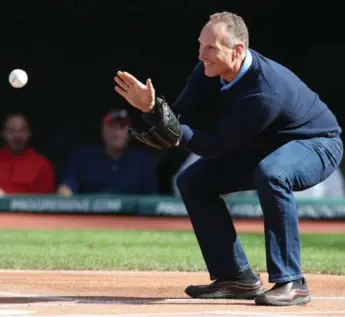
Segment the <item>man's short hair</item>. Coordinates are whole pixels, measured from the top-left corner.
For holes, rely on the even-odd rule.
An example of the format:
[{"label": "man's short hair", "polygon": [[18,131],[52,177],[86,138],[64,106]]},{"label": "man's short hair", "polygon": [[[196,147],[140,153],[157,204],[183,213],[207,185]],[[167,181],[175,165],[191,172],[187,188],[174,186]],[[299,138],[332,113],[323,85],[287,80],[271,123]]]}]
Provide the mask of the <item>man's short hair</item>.
[{"label": "man's short hair", "polygon": [[248,29],[242,17],[230,12],[224,11],[225,12],[220,12],[210,15],[209,20],[211,22],[221,22],[225,23],[229,32],[231,36],[231,45],[239,44],[237,42],[242,42],[247,50],[249,46],[249,34]]}]

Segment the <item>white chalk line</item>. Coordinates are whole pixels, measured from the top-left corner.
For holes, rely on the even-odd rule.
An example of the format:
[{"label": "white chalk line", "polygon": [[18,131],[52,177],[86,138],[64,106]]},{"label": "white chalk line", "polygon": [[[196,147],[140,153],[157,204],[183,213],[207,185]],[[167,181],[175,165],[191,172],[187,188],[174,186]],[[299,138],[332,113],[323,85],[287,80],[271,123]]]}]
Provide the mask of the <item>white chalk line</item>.
[{"label": "white chalk line", "polygon": [[[229,316],[236,317],[240,317],[244,316],[249,317],[272,316],[277,317],[283,317],[287,316],[292,317],[316,317],[329,316],[330,314],[334,317],[345,317],[345,311],[323,311],[313,312],[297,311],[292,313],[286,312],[277,313],[277,312],[252,311],[240,310],[221,310],[207,311],[197,312],[169,313],[134,313],[108,314],[96,315],[92,314],[87,316],[94,317],[156,317],[197,317],[201,316],[216,317]],[[30,316],[37,311],[2,310],[0,310],[0,316]],[[54,315],[35,315],[35,317],[85,317],[85,314],[74,314]]]},{"label": "white chalk line", "polygon": [[77,297],[65,296],[53,296],[45,295],[33,294],[29,294],[13,292],[0,292],[0,304],[1,302],[1,297],[5,297],[24,298],[30,298],[38,300],[43,300],[62,301],[74,301],[78,298]]},{"label": "white chalk line", "polygon": [[130,270],[41,270],[19,269],[21,270],[13,269],[0,269],[0,273],[23,273],[38,274],[36,275],[43,274],[54,274],[58,273],[75,275],[84,274],[88,275],[101,274],[110,274],[133,275],[135,276],[140,275],[146,275],[151,276],[154,272],[154,274],[165,275],[169,276],[170,275],[203,275],[208,276],[206,271],[197,271],[199,272],[191,271],[190,272],[184,271],[159,271],[154,270],[150,271]]},{"label": "white chalk line", "polygon": [[[319,317],[326,316],[330,314],[334,317],[345,317],[345,311],[322,311],[312,312],[298,311],[292,313],[284,312],[277,314],[277,312],[250,311],[244,310],[224,310],[206,311],[208,310],[200,312],[182,313],[132,313],[101,315],[90,315],[90,317],[152,317],[156,316],[175,317],[192,317],[205,316],[212,317],[225,316],[240,317],[244,316],[251,317],[268,316],[283,317],[287,316],[292,317]],[[53,301],[51,302],[42,302],[30,303],[31,306],[35,305],[49,307],[69,306],[95,304],[116,304],[120,305],[133,304],[144,304],[150,300],[144,299],[112,300],[90,299],[86,297],[79,300],[77,296],[54,296],[34,294],[29,294],[14,292],[0,292],[0,303],[1,303],[1,297],[7,297],[20,298],[26,298],[36,300],[42,300]],[[218,301],[216,300],[184,299],[178,299],[173,298],[169,299],[156,300],[159,302],[180,304],[187,303],[204,303],[207,301],[211,304]],[[0,310],[0,316],[28,316],[32,316],[33,311],[7,310]],[[323,300],[345,300],[345,296],[316,296],[312,299]],[[13,303],[9,304],[1,304],[0,308],[27,307],[29,303]],[[85,315],[58,315],[62,317],[85,317]],[[38,316],[36,314],[35,317],[55,317],[51,315],[47,316],[43,315]],[[222,300],[222,303],[227,304],[227,300]],[[231,304],[237,305],[232,302]]]},{"label": "white chalk line", "polygon": [[[285,313],[262,312],[246,311],[202,311],[204,312],[186,313],[162,313],[160,314],[156,313],[152,313],[120,314],[113,314],[91,315],[87,316],[94,317],[153,317],[157,316],[158,317],[162,316],[167,317],[197,317],[201,316],[214,317],[230,316],[235,317],[244,317],[242,316],[251,317],[269,316],[280,317],[287,317],[285,316],[294,317],[321,317],[323,312],[318,312],[316,316],[314,313],[296,312],[292,314],[287,312]],[[85,317],[85,315],[77,314],[69,314],[65,315],[58,315],[64,317]],[[334,313],[338,314],[338,312],[327,312],[332,314],[333,317],[344,317],[344,314],[340,315],[334,315]],[[35,315],[35,317],[53,317],[55,316],[49,315]],[[54,317],[58,317],[57,315]]]},{"label": "white chalk line", "polygon": [[17,310],[0,310],[0,316],[24,316],[28,316],[36,312],[34,311]]},{"label": "white chalk line", "polygon": [[[140,317],[143,315],[134,314],[136,315],[87,315],[89,317]],[[203,315],[189,315],[180,314],[176,315],[170,315],[167,317],[197,317],[201,316],[214,317],[219,317],[219,315],[209,315],[211,314]],[[35,315],[35,317],[86,317],[86,315],[59,315],[54,316],[50,315],[44,315],[46,316],[41,315],[39,316]],[[244,317],[242,316],[250,317],[254,317],[259,316],[257,315],[248,313],[244,315],[235,315],[229,314],[226,316],[239,317]],[[287,317],[285,316],[294,317],[306,317],[302,315],[279,315],[275,314],[277,315],[271,315],[269,316],[282,317]],[[328,316],[322,316],[310,315],[307,317],[330,317]],[[344,317],[345,315],[332,315],[332,317]],[[148,317],[155,316],[155,315],[145,315]],[[259,315],[261,316],[268,316],[266,315]],[[31,316],[26,316],[29,317],[33,317]]]},{"label": "white chalk line", "polygon": [[[88,316],[92,317],[153,317],[157,316],[158,317],[162,316],[167,317],[197,317],[201,316],[216,317],[229,316],[236,317],[240,317],[244,316],[249,317],[271,316],[278,317],[287,317],[285,316],[294,317],[320,317],[325,314],[332,314],[333,317],[345,317],[344,311],[323,311],[315,313],[311,312],[298,312],[290,313],[286,312],[282,313],[272,312],[266,312],[244,311],[232,311],[208,311],[189,313],[153,313],[119,314],[113,314],[91,315]],[[69,314],[65,315],[61,315],[64,317],[85,317],[85,315],[77,314]],[[53,317],[50,315],[35,315],[35,317]],[[341,316],[337,314],[342,313]]]},{"label": "white chalk line", "polygon": [[319,300],[345,300],[345,296],[312,296],[312,299]]},{"label": "white chalk line", "polygon": [[[187,303],[194,302],[194,303],[217,302],[217,300],[200,299],[182,298],[175,298],[149,299],[139,297],[134,299],[129,297],[128,300],[94,299],[88,297],[90,296],[80,296],[80,298],[77,296],[57,296],[34,294],[28,294],[20,292],[0,292],[0,300],[2,296],[3,297],[28,298],[39,300],[65,301],[69,302],[72,301],[77,301],[79,300],[85,303],[116,303],[120,304],[133,303],[141,303],[157,301],[157,302],[174,303]],[[345,296],[312,296],[312,300],[345,300]],[[226,300],[221,300],[225,304],[230,301]]]},{"label": "white chalk line", "polygon": [[[218,300],[213,300],[201,299],[203,300],[197,299],[177,299],[171,298],[173,299],[164,299],[161,301],[165,302],[176,303],[193,302],[198,303],[196,302],[204,303],[207,301],[211,302],[210,303],[217,301]],[[312,296],[312,300],[345,300],[345,296]],[[224,303],[225,304],[231,300],[222,300]]]},{"label": "white chalk line", "polygon": [[[221,301],[226,304],[231,300],[210,300],[206,299],[176,298],[149,299],[145,298],[128,298],[128,300],[106,299],[97,299],[87,298],[92,296],[80,296],[80,298],[77,296],[60,296],[44,295],[28,293],[28,294],[20,292],[6,292],[0,291],[0,301],[2,296],[3,297],[28,298],[39,300],[64,301],[68,302],[75,301],[81,301],[84,303],[107,303],[111,304],[112,303],[117,304],[136,303],[155,302],[153,301],[168,303],[188,303],[192,302],[197,303],[201,303],[210,302],[210,304]],[[312,300],[345,300],[345,296],[312,296]]]}]

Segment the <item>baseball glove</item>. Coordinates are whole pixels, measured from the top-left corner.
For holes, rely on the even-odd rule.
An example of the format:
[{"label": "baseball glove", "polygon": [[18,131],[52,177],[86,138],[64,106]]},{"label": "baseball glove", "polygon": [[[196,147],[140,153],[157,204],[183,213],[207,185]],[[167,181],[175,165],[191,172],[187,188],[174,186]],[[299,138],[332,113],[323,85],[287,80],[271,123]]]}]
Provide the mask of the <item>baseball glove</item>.
[{"label": "baseball glove", "polygon": [[129,129],[129,134],[133,137],[151,147],[159,149],[166,149],[175,146],[181,138],[181,134],[180,125],[179,121],[163,98],[156,98],[155,105],[150,113],[143,114],[144,121],[149,125],[148,131],[139,131],[134,128]]}]

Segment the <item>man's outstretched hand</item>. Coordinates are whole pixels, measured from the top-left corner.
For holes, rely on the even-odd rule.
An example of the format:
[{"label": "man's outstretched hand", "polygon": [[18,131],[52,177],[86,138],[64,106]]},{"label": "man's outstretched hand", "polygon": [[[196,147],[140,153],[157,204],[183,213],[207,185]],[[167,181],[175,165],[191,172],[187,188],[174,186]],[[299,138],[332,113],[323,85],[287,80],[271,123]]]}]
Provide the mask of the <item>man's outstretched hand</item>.
[{"label": "man's outstretched hand", "polygon": [[115,91],[119,94],[124,98],[134,107],[144,112],[150,112],[154,106],[155,98],[155,90],[150,79],[147,80],[145,85],[134,77],[134,76],[126,72],[118,71],[114,79],[118,86],[115,86]]}]

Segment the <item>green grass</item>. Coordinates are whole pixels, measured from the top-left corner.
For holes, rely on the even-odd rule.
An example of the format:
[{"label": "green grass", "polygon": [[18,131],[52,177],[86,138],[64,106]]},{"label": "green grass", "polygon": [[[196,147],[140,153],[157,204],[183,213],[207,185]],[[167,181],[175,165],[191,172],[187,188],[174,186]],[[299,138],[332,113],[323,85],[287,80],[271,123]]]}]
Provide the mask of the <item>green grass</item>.
[{"label": "green grass", "polygon": [[[204,271],[205,266],[194,235],[190,232],[160,232],[138,231],[78,231],[62,230],[56,231],[6,230],[0,230],[1,251],[0,262],[0,268],[17,269],[42,269],[105,270],[137,270]],[[345,274],[345,235],[333,234],[301,234],[302,248],[302,264],[305,272],[314,273]],[[265,272],[264,238],[262,234],[240,234],[241,242],[254,269]]]}]

